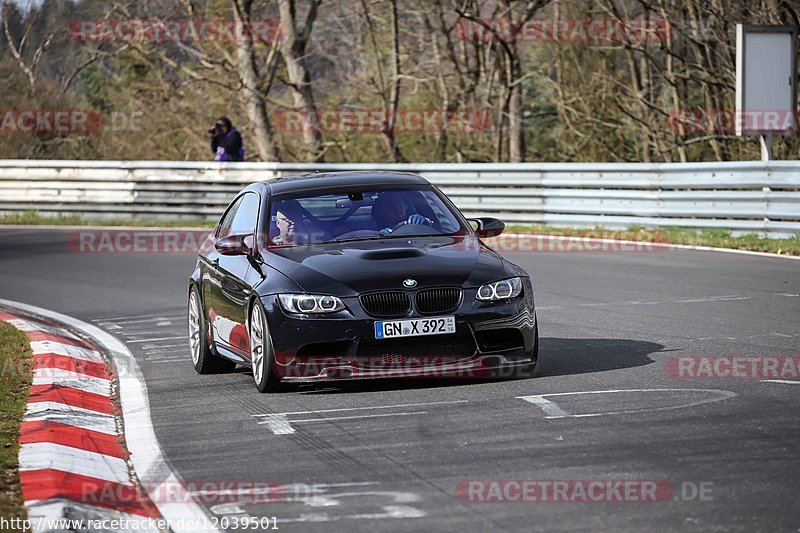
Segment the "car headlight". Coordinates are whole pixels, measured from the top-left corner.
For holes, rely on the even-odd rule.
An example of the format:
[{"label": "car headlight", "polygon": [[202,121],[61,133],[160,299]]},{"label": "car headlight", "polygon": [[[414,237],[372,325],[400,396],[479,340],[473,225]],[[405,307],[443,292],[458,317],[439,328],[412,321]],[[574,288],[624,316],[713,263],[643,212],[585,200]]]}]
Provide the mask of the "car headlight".
[{"label": "car headlight", "polygon": [[337,312],[345,309],[345,305],[338,297],[327,295],[299,294],[282,294],[278,297],[283,308],[290,313],[303,314],[321,314]]},{"label": "car headlight", "polygon": [[521,278],[515,277],[482,285],[477,292],[476,298],[481,301],[494,301],[510,299],[521,295],[523,285]]}]

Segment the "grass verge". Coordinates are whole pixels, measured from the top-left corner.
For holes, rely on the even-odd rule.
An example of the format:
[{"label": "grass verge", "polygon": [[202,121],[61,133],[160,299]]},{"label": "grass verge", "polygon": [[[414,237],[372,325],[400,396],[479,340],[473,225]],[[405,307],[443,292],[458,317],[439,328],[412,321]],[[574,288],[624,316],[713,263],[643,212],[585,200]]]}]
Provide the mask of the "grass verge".
[{"label": "grass verge", "polygon": [[33,365],[29,341],[26,335],[9,324],[0,321],[0,372],[3,376],[0,380],[0,516],[8,519],[15,518],[26,519],[26,514],[22,497],[18,471],[19,446],[18,441],[20,422],[25,410],[31,380]]},{"label": "grass verge", "polygon": [[99,219],[85,218],[80,215],[44,216],[35,211],[27,211],[19,213],[0,215],[0,225],[52,225],[75,226],[116,226],[139,227],[182,227],[213,228],[217,222],[212,221],[190,220],[171,220],[161,221],[125,219]]},{"label": "grass verge", "polygon": [[634,227],[624,230],[612,230],[600,227],[592,229],[584,229],[562,228],[546,226],[532,226],[512,225],[507,227],[507,232],[542,234],[583,238],[600,238],[635,241],[726,248],[779,254],[800,256],[800,235],[785,239],[777,239],[751,234],[733,236],[729,230],[696,230],[688,228],[668,227],[655,230],[651,230],[639,227]]}]

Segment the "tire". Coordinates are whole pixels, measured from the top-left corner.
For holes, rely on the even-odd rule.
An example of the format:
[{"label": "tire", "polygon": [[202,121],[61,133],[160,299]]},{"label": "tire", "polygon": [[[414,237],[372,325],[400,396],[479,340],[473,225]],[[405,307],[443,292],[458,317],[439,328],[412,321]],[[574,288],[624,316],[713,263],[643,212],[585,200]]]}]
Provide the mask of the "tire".
[{"label": "tire", "polygon": [[283,389],[280,378],[274,371],[275,359],[274,348],[269,331],[264,309],[260,301],[256,300],[252,306],[248,323],[253,377],[257,390],[262,393],[277,392]]},{"label": "tire", "polygon": [[188,325],[190,354],[194,368],[198,374],[215,374],[232,372],[235,368],[236,363],[213,354],[208,341],[208,331],[198,289],[194,285],[190,288],[188,302],[188,315],[187,319]]}]

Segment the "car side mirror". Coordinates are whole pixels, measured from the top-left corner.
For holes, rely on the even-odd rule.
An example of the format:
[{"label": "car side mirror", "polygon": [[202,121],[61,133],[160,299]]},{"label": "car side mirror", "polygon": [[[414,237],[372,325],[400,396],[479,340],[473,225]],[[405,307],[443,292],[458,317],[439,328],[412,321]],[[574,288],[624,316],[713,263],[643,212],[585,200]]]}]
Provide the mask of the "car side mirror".
[{"label": "car side mirror", "polygon": [[247,255],[251,255],[254,251],[252,234],[233,234],[218,240],[215,244],[215,249],[222,255],[228,256]]},{"label": "car side mirror", "polygon": [[496,218],[482,217],[468,220],[478,226],[474,228],[475,232],[479,238],[489,238],[498,236],[503,233],[505,226],[504,222]]}]

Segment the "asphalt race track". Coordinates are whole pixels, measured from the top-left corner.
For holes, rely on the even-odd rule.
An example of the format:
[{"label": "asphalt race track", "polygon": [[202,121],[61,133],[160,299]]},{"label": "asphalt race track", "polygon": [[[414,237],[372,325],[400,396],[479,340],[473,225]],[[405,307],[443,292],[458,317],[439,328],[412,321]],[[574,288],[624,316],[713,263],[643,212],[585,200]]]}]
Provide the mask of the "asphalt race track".
[{"label": "asphalt race track", "polygon": [[[800,385],[753,378],[682,378],[673,372],[678,356],[796,356],[800,354],[800,260],[698,251],[507,253],[508,257],[531,272],[536,293],[544,371],[541,378],[489,382],[458,380],[355,382],[300,386],[284,394],[257,394],[249,372],[198,377],[190,363],[185,321],[186,281],[195,260],[192,254],[75,253],[67,245],[69,229],[0,229],[0,297],[50,309],[93,323],[124,341],[139,361],[149,391],[154,427],[167,457],[186,482],[274,482],[290,488],[282,502],[232,504],[209,497],[208,511],[218,516],[276,517],[280,531],[564,531],[568,530],[675,531],[797,531],[800,526]],[[561,480],[576,484],[607,480],[654,481],[673,490],[655,501],[525,501],[483,502],[464,487],[513,487],[507,480]]]}]

